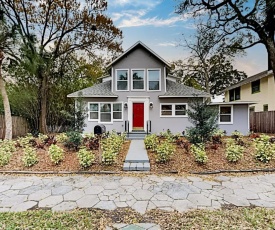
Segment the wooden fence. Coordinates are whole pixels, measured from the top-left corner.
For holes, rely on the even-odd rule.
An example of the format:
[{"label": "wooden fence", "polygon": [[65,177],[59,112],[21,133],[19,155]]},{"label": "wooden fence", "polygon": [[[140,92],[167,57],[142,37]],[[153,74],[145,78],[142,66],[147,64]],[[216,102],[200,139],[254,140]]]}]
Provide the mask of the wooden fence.
[{"label": "wooden fence", "polygon": [[[18,116],[12,116],[12,121],[13,137],[23,136],[27,134],[29,131],[29,127],[27,122],[26,119]],[[5,119],[4,115],[0,115],[0,139],[3,139],[5,134]]]},{"label": "wooden fence", "polygon": [[251,112],[250,115],[250,131],[262,133],[275,133],[275,111],[267,111],[265,112]]}]

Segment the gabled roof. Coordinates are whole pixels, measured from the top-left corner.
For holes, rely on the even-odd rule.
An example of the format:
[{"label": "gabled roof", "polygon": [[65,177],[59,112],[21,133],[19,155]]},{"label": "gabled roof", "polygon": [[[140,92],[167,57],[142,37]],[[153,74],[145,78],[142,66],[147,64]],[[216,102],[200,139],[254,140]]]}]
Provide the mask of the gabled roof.
[{"label": "gabled roof", "polygon": [[137,47],[140,46],[142,47],[149,52],[158,59],[162,62],[167,66],[170,68],[171,68],[170,64],[162,58],[152,50],[140,41],[139,41],[136,43],[128,49],[122,54],[114,60],[109,64],[107,65],[107,69],[108,69],[114,64],[119,61],[119,60],[125,56]]},{"label": "gabled roof", "polygon": [[257,74],[251,76],[238,82],[238,83],[232,85],[219,92],[219,93],[223,93],[229,90],[239,87],[243,85],[260,79],[268,76],[272,74],[274,72],[270,71],[266,70],[266,71],[261,72]]},{"label": "gabled roof", "polygon": [[109,97],[117,98],[118,96],[111,92],[111,81],[107,81],[102,83],[96,84],[91,87],[86,88],[70,94],[66,97],[78,98],[76,97],[106,97],[111,98]]},{"label": "gabled roof", "polygon": [[159,96],[159,98],[169,98],[174,97],[172,98],[181,97],[195,97],[193,96],[200,97],[211,97],[211,95],[203,91],[178,83],[174,82],[170,80],[167,80],[166,89],[166,93],[163,93],[165,94]]}]

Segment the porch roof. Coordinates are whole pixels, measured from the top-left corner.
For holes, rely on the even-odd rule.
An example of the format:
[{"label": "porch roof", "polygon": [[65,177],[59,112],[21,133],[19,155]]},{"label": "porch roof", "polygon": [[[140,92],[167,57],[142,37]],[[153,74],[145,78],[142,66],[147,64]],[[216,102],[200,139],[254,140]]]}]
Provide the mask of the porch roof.
[{"label": "porch roof", "polygon": [[159,95],[159,98],[184,97],[211,97],[211,95],[203,91],[195,89],[195,88],[187,86],[183,84],[177,83],[170,80],[166,80],[166,93]]},{"label": "porch roof", "polygon": [[107,81],[102,83],[101,83],[93,85],[93,86],[86,88],[83,89],[67,95],[67,97],[75,98],[80,97],[106,97],[111,98],[109,97],[117,98],[118,96],[111,91],[111,81]]}]

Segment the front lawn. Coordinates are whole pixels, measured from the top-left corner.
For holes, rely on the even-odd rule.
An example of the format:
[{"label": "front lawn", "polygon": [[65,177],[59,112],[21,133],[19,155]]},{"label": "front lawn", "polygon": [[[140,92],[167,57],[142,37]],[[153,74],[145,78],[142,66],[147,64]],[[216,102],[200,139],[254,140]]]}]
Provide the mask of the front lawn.
[{"label": "front lawn", "polygon": [[103,230],[108,225],[110,226],[115,223],[125,223],[129,224],[136,223],[155,223],[160,225],[161,229],[177,230],[180,229],[262,229],[275,229],[275,210],[262,208],[230,208],[226,209],[212,211],[206,210],[197,210],[184,213],[174,212],[167,212],[159,210],[152,210],[142,215],[130,209],[118,209],[113,211],[95,210],[77,210],[69,212],[53,212],[44,210],[20,212],[12,213],[13,212],[0,213],[0,229],[74,229],[92,229]]}]

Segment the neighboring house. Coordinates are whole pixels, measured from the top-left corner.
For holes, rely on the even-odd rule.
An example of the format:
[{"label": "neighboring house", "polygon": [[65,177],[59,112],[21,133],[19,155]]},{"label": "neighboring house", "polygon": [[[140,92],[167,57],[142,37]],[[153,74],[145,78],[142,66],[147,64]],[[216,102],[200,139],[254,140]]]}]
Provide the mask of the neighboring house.
[{"label": "neighboring house", "polygon": [[[158,133],[168,129],[174,133],[184,131],[187,127],[192,126],[187,117],[188,101],[195,96],[199,98],[204,99],[212,96],[207,93],[182,84],[176,83],[176,79],[169,75],[171,67],[168,63],[149,48],[139,41],[107,66],[109,75],[102,78],[102,82],[91,87],[69,94],[68,97],[78,98],[81,93],[84,100],[87,104],[87,113],[86,126],[83,132],[93,132],[96,125],[100,124],[104,124],[108,132],[114,129],[118,132],[147,132]],[[223,114],[220,119],[225,119],[226,127],[230,132],[235,130],[233,119],[230,114]],[[244,122],[241,127],[248,132],[248,127]],[[248,113],[244,114],[247,120]]]},{"label": "neighboring house", "polygon": [[251,104],[249,108],[251,112],[270,111],[275,110],[275,102],[274,104],[275,96],[275,85],[273,73],[272,71],[264,71],[262,72],[247,78],[225,89],[220,93],[225,93],[225,102],[242,102],[253,101],[256,103]]}]

